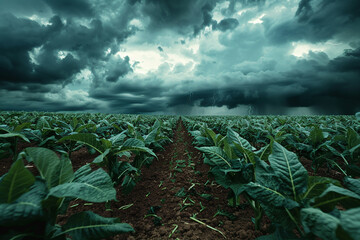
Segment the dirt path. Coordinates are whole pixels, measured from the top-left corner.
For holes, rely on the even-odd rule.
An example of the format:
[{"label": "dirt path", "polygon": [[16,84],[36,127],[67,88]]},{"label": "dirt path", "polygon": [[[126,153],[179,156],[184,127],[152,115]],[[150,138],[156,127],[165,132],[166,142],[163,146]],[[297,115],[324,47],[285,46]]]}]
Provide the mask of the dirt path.
[{"label": "dirt path", "polygon": [[[117,189],[119,202],[112,203],[110,207],[111,211],[106,211],[103,203],[83,210],[92,210],[104,216],[111,217],[120,217],[122,221],[131,224],[136,232],[132,234],[118,235],[112,239],[224,239],[223,235],[230,239],[253,239],[263,234],[259,231],[255,231],[251,220],[252,210],[244,204],[243,209],[228,207],[227,202],[227,191],[207,178],[209,167],[203,163],[202,154],[192,146],[192,139],[180,120],[174,133],[173,142],[165,147],[164,151],[157,153],[159,160],[154,162],[150,167],[142,169],[142,178],[137,184],[133,191],[128,195],[121,195],[121,189]],[[232,213],[231,218],[221,215],[213,216],[219,211]],[[222,232],[222,234],[204,225],[204,223]]]},{"label": "dirt path", "polygon": [[[208,178],[209,167],[203,163],[202,155],[192,144],[193,139],[186,130],[181,120],[174,131],[173,142],[166,146],[164,150],[156,153],[158,157],[149,168],[143,167],[140,181],[136,185],[132,192],[127,195],[121,194],[121,187],[117,187],[117,202],[93,204],[77,200],[71,203],[66,215],[59,216],[58,223],[64,224],[68,216],[81,211],[91,211],[106,217],[119,217],[122,221],[132,225],[136,233],[119,235],[109,239],[125,240],[136,239],[226,239],[250,239],[254,239],[266,232],[255,231],[251,219],[253,212],[249,205],[243,204],[236,208],[228,206],[227,201],[228,190],[218,185]],[[73,154],[72,159],[74,169],[92,161],[95,156],[89,154],[85,147]],[[262,229],[266,229],[269,223],[265,223]]]}]

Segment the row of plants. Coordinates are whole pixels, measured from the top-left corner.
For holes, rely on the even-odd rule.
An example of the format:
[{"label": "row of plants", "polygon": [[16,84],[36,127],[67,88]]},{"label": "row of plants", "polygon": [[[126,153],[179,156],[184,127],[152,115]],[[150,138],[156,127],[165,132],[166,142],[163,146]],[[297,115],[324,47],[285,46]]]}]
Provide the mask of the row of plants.
[{"label": "row of plants", "polygon": [[[121,188],[125,194],[130,192],[141,176],[141,169],[143,165],[149,165],[156,157],[154,151],[159,149],[169,141],[176,122],[176,118],[164,117],[159,117],[160,121],[153,117],[137,116],[106,115],[72,114],[53,114],[41,115],[41,113],[6,113],[1,116],[4,124],[0,128],[1,149],[5,156],[12,155],[13,163],[8,172],[0,177],[0,230],[2,239],[65,239],[68,235],[75,239],[102,239],[120,233],[133,231],[132,227],[116,218],[104,218],[92,212],[82,212],[75,214],[68,219],[66,224],[61,226],[57,224],[57,215],[65,213],[71,200],[80,199],[89,202],[106,202],[117,199],[115,187],[121,184]],[[98,170],[93,171],[88,164],[73,172],[70,153],[85,146],[91,154],[97,152],[95,160],[90,164],[99,166]],[[16,146],[20,143],[28,142],[37,147],[28,147],[18,154]],[[23,163],[35,165],[40,176],[34,176]]]},{"label": "row of plants", "polygon": [[227,135],[227,128],[230,127],[253,145],[257,147],[264,147],[269,144],[271,137],[288,149],[295,152],[300,156],[311,160],[314,171],[324,167],[338,171],[344,175],[360,176],[360,128],[359,119],[354,116],[297,116],[293,117],[289,116],[255,116],[231,117],[190,117],[193,122],[190,130],[197,130],[203,126],[210,128],[215,132],[223,135]]},{"label": "row of plants", "polygon": [[[209,173],[218,184],[230,190],[229,201],[235,206],[239,204],[240,197],[246,200],[248,204],[254,211],[255,218],[250,219],[254,222],[256,230],[260,228],[263,216],[266,215],[272,223],[271,234],[258,239],[314,239],[318,237],[325,239],[356,239],[360,234],[360,181],[356,172],[344,171],[345,176],[342,182],[334,179],[318,176],[310,176],[299,160],[293,145],[288,142],[297,138],[291,137],[292,133],[284,129],[286,122],[275,127],[277,123],[273,124],[273,127],[262,126],[262,132],[266,133],[266,139],[262,139],[261,134],[257,135],[258,139],[249,141],[240,134],[247,131],[245,125],[239,132],[239,125],[233,124],[229,126],[224,125],[214,131],[208,125],[214,124],[214,121],[202,121],[198,118],[183,118],[187,128],[192,135],[198,148],[204,155],[204,162],[212,168]],[[324,134],[325,124],[317,128],[313,126],[308,134],[301,132],[307,140],[302,139],[302,144],[306,141],[311,142],[316,138],[316,133],[322,131],[323,139],[317,136],[320,141],[329,141]],[[345,127],[348,141],[354,136],[358,139],[358,128],[355,123],[350,129]],[[357,151],[352,151],[352,158],[355,162],[359,157]],[[289,126],[296,125],[294,120]],[[274,122],[279,121],[275,116]],[[344,158],[349,156],[342,153]],[[258,143],[262,143],[262,147],[259,147]],[[229,125],[232,121],[226,121]],[[339,127],[339,131],[345,130]],[[335,163],[338,158],[334,158]],[[225,132],[226,127],[226,134],[220,134]],[[214,119],[214,117],[205,119]]]}]

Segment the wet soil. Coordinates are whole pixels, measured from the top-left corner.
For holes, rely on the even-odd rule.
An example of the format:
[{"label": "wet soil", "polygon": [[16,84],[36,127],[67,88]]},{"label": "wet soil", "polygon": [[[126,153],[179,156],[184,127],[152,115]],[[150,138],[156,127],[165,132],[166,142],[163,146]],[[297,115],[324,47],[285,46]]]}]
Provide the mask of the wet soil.
[{"label": "wet soil", "polygon": [[[106,217],[118,217],[123,222],[129,223],[134,229],[135,233],[118,235],[109,239],[221,239],[225,237],[229,239],[253,239],[265,234],[267,229],[270,225],[269,220],[264,220],[261,231],[255,231],[252,221],[253,211],[245,202],[238,207],[229,207],[227,199],[228,191],[208,178],[209,167],[203,163],[202,155],[192,144],[193,140],[180,121],[174,133],[173,142],[165,147],[163,151],[157,153],[158,158],[149,168],[143,167],[140,179],[131,193],[127,195],[122,194],[121,187],[117,187],[117,202],[113,201],[107,204],[89,204],[79,200],[71,202],[67,214],[59,217],[57,221],[61,224],[65,223],[67,217],[77,212],[89,210]],[[77,158],[75,162],[73,161],[74,169],[77,165],[82,166],[86,162],[85,158]],[[216,213],[220,210],[232,214],[230,218]]]}]

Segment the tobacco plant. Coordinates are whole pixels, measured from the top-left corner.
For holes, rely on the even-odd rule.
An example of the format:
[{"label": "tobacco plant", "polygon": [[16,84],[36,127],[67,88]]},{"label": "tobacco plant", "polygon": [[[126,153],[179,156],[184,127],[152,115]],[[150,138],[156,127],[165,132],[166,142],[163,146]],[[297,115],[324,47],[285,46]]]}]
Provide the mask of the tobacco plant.
[{"label": "tobacco plant", "polygon": [[[63,226],[57,225],[57,218],[58,214],[65,212],[70,201],[75,198],[90,202],[104,202],[116,199],[116,193],[109,176],[104,170],[100,169],[92,171],[89,165],[83,166],[74,173],[72,169],[71,161],[66,157],[59,158],[53,151],[43,148],[27,148],[13,164],[8,173],[0,177],[0,225],[1,239],[50,239],[63,240],[68,235],[75,239],[101,239],[120,233],[133,231],[132,227],[125,223],[120,223],[119,219],[113,218],[104,218],[92,212],[82,212],[72,215]],[[36,177],[25,167],[22,157],[26,158],[28,162],[33,163],[36,167],[40,175]]]}]

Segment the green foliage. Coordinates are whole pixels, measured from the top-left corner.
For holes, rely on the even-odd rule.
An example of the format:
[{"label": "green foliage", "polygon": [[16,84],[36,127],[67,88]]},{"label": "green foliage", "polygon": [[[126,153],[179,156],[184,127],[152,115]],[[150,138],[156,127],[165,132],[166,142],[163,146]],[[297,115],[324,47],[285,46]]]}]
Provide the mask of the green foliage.
[{"label": "green foliage", "polygon": [[62,228],[61,232],[53,236],[54,238],[60,235],[69,234],[73,239],[86,240],[91,240],[107,238],[120,233],[125,233],[134,231],[132,227],[128,224],[124,223],[120,223],[120,219],[116,218],[105,218],[91,212],[85,211],[71,216],[67,222]]},{"label": "green foliage", "polygon": [[32,184],[34,184],[35,180],[34,176],[30,172],[30,171],[25,168],[23,162],[20,158],[12,165],[8,173],[1,179],[0,186],[0,203],[11,203],[29,190]]},{"label": "green foliage", "polygon": [[35,178],[25,167],[21,158],[14,163],[7,174],[0,181],[0,209],[1,213],[0,218],[0,238],[18,238],[15,236],[31,236],[35,239],[65,239],[65,234],[68,234],[77,239],[102,239],[119,233],[133,231],[133,229],[127,224],[120,223],[118,219],[109,219],[101,217],[91,212],[80,213],[71,217],[64,226],[56,225],[56,217],[64,207],[63,203],[71,199],[77,198],[92,202],[104,202],[116,199],[116,192],[109,176],[104,170],[100,169],[93,172],[88,164],[84,166],[74,173],[72,171],[71,162],[66,158],[59,158],[55,153],[48,149],[42,148],[26,148],[23,156],[33,162],[41,175]]}]

